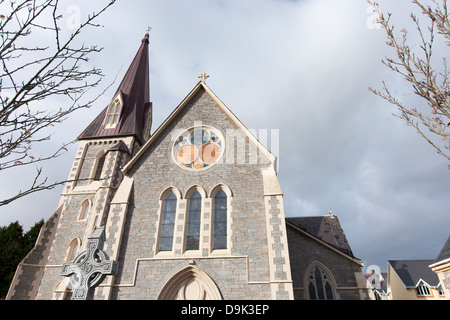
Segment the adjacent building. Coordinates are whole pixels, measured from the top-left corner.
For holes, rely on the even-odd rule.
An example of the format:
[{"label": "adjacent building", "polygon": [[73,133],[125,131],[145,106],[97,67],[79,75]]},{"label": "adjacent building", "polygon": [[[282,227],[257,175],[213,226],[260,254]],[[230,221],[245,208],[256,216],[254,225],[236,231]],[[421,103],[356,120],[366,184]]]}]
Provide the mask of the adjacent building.
[{"label": "adjacent building", "polygon": [[388,275],[388,292],[391,300],[432,300],[447,299],[439,278],[436,273],[431,270],[429,266],[435,261],[433,260],[389,260],[387,273]]}]

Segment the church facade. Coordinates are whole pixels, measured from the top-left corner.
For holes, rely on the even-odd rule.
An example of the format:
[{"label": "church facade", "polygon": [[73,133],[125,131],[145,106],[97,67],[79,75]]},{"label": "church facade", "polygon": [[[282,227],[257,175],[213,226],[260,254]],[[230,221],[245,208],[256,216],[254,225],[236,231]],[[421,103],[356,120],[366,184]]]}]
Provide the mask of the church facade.
[{"label": "church facade", "polygon": [[146,34],[136,55],[110,103],[79,136],[79,146],[56,211],[44,225],[35,247],[19,265],[6,299],[253,299],[371,299],[371,292],[361,271],[363,263],[354,256],[336,216],[285,218],[283,196],[276,173],[276,157],[262,145],[212,91],[206,84],[207,75],[203,73],[193,89],[155,131],[151,132],[153,107],[150,99],[148,39]]}]

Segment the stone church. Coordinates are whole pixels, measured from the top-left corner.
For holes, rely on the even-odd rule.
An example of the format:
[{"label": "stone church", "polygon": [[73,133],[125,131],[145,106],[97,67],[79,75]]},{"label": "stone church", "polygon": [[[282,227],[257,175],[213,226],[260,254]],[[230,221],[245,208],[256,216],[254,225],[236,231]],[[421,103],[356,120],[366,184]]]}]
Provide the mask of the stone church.
[{"label": "stone church", "polygon": [[189,299],[371,299],[372,295],[362,271],[363,262],[354,256],[337,217],[331,213],[318,217],[285,217],[282,192],[277,177],[275,156],[251,134],[245,126],[206,84],[207,75],[203,73],[195,86],[161,125],[152,132],[152,104],[150,100],[149,65],[149,37],[146,33],[139,49],[110,103],[78,137],[79,145],[56,211],[45,223],[35,246],[19,265],[6,299]]}]

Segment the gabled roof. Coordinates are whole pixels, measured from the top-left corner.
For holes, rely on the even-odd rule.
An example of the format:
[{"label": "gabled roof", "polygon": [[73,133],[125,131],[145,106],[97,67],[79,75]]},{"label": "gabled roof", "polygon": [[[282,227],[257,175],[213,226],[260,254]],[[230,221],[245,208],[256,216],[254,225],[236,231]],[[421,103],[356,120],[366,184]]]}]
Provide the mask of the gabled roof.
[{"label": "gabled roof", "polygon": [[245,126],[231,111],[213,92],[205,83],[204,81],[199,81],[191,91],[159,127],[152,135],[148,141],[144,145],[128,163],[123,167],[123,173],[126,174],[146,151],[164,130],[188,104],[193,97],[201,90],[204,90],[224,113],[228,116],[235,125],[245,133],[249,140],[254,143],[261,153],[267,157],[274,167],[276,158],[266,147],[259,142],[256,138]]},{"label": "gabled roof", "polygon": [[406,288],[415,288],[419,284],[420,280],[422,280],[432,287],[436,287],[439,283],[439,279],[436,273],[431,270],[428,266],[434,261],[432,260],[388,260],[388,263],[400,278]]},{"label": "gabled roof", "polygon": [[116,91],[112,100],[113,101],[120,95],[123,103],[122,108],[118,122],[115,128],[110,128],[106,129],[104,125],[105,118],[108,111],[109,104],[97,117],[81,134],[77,139],[89,139],[116,136],[126,136],[135,135],[142,145],[145,141],[144,136],[145,122],[147,114],[151,104],[149,101],[150,97],[149,80],[149,54],[148,50],[149,36],[147,33],[142,40],[141,45],[122,81]]},{"label": "gabled roof", "polygon": [[338,218],[335,214],[325,216],[303,217],[294,217],[286,218],[286,222],[291,225],[296,227],[314,238],[322,241],[353,259],[358,259],[355,258],[341,226]]}]

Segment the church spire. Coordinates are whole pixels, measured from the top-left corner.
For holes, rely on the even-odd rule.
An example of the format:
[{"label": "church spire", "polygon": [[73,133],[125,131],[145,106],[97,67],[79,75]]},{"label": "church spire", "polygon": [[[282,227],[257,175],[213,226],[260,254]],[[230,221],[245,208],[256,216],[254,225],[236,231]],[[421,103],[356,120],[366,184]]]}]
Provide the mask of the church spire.
[{"label": "church spire", "polygon": [[139,49],[114,95],[111,102],[83,132],[78,139],[90,139],[115,136],[135,136],[142,145],[148,137],[149,128],[151,124],[151,109],[149,79],[149,35],[147,32],[142,40]]}]

